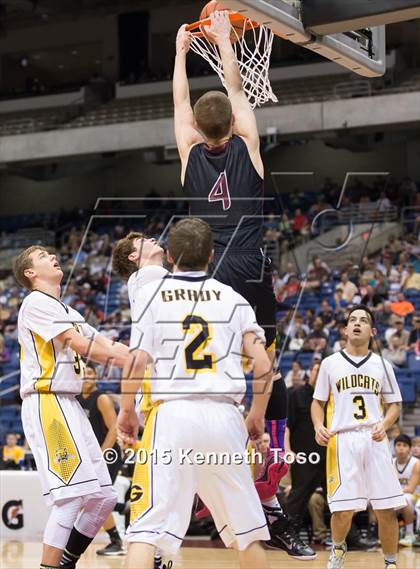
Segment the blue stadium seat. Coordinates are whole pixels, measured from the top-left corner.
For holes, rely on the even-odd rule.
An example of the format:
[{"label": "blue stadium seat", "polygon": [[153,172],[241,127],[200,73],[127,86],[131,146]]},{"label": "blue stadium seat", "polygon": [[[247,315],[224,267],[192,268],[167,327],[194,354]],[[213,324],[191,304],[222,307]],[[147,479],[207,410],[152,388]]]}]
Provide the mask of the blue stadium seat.
[{"label": "blue stadium seat", "polygon": [[407,381],[405,380],[403,381],[399,381],[399,385],[400,387],[403,400],[403,403],[414,403],[416,400],[416,392],[415,383],[411,381]]}]

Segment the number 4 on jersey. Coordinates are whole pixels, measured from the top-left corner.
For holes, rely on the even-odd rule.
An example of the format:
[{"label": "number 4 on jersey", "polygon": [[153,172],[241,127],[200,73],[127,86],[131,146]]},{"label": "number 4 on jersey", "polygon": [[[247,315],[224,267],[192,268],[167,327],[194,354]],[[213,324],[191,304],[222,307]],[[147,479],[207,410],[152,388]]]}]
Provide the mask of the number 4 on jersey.
[{"label": "number 4 on jersey", "polygon": [[222,201],[223,209],[224,211],[229,209],[231,206],[231,199],[225,170],[220,174],[212,188],[208,196],[208,202]]}]

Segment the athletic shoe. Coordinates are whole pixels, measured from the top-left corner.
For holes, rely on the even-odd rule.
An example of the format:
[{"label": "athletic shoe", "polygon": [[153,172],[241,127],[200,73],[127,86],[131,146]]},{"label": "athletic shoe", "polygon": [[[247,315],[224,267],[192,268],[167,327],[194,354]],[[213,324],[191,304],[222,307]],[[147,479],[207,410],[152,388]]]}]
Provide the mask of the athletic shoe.
[{"label": "athletic shoe", "polygon": [[347,547],[345,543],[340,547],[334,547],[332,548],[328,562],[327,569],[343,569],[345,557],[347,552]]},{"label": "athletic shoe", "polygon": [[397,567],[396,563],[392,563],[394,562],[386,564],[385,565],[385,569],[397,569]]},{"label": "athletic shoe", "polygon": [[173,566],[173,562],[169,560],[167,564],[163,564],[162,569],[171,569]]},{"label": "athletic shoe", "polygon": [[313,539],[313,543],[321,545],[327,548],[331,548],[332,546],[332,539],[329,537],[325,537],[321,539]]},{"label": "athletic shoe", "polygon": [[412,545],[414,546],[412,547],[420,547],[420,533],[417,533],[414,540]]},{"label": "athletic shoe", "polygon": [[412,547],[415,540],[415,536],[412,534],[407,534],[405,537],[399,540],[399,544],[405,547]]},{"label": "athletic shoe", "polygon": [[126,552],[124,548],[123,547],[121,542],[111,542],[104,548],[96,551],[96,554],[102,556],[122,556],[126,554]]},{"label": "athletic shoe", "polygon": [[296,559],[305,560],[311,560],[316,558],[316,553],[300,539],[291,526],[287,517],[280,508],[274,508],[263,505],[263,507],[266,517],[276,517],[275,522],[268,522],[268,527],[271,539],[265,543],[268,547],[285,551],[290,556]]}]

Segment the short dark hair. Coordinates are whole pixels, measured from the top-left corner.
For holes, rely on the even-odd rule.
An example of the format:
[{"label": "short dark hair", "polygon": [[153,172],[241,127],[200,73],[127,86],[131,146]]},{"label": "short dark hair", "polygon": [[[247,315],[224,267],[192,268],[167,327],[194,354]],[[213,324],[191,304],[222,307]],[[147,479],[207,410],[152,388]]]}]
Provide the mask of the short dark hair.
[{"label": "short dark hair", "polygon": [[174,262],[177,267],[182,270],[202,270],[208,265],[213,246],[213,236],[209,224],[203,220],[198,218],[188,218],[180,220],[170,231],[168,239],[168,251]]},{"label": "short dark hair", "polygon": [[112,263],[113,271],[122,278],[126,280],[135,272],[138,270],[138,266],[132,261],[127,258],[133,251],[134,253],[135,248],[133,243],[135,239],[144,239],[145,237],[142,233],[136,232],[130,232],[127,236],[117,242],[114,248],[112,256]]},{"label": "short dark hair", "polygon": [[33,268],[33,263],[31,258],[31,254],[37,250],[42,251],[49,252],[45,247],[38,245],[33,245],[21,252],[16,258],[13,265],[13,270],[15,278],[19,285],[29,290],[32,290],[32,283],[30,279],[25,276],[24,272],[28,269]]},{"label": "short dark hair", "polygon": [[411,439],[408,435],[404,434],[399,434],[394,440],[394,446],[399,442],[408,445],[411,449],[412,443]]},{"label": "short dark hair", "polygon": [[374,314],[366,305],[362,304],[358,304],[358,305],[353,306],[347,314],[345,321],[345,324],[347,327],[351,314],[357,310],[362,310],[366,312],[369,316],[372,329],[375,325],[375,318]]},{"label": "short dark hair", "polygon": [[209,91],[200,97],[194,105],[194,115],[197,125],[206,138],[218,140],[226,136],[229,132],[232,122],[232,107],[229,99],[226,94],[219,91]]}]

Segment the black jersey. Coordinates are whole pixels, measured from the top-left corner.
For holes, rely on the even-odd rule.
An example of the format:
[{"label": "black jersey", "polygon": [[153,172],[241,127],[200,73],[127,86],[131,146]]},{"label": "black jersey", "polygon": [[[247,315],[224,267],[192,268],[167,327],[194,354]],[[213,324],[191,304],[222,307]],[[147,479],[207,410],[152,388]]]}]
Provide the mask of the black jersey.
[{"label": "black jersey", "polygon": [[190,216],[204,218],[212,228],[215,248],[224,248],[229,242],[232,249],[256,250],[261,248],[263,243],[263,180],[257,172],[250,158],[246,144],[241,137],[235,135],[224,145],[213,150],[203,143],[195,145],[190,152],[185,175],[184,188],[190,203]]},{"label": "black jersey", "polygon": [[77,398],[80,404],[85,411],[88,418],[90,422],[96,437],[100,446],[103,442],[107,434],[108,430],[106,426],[101,413],[98,408],[97,400],[101,394],[99,391],[95,391],[86,398],[83,397],[82,394],[78,395]]}]

